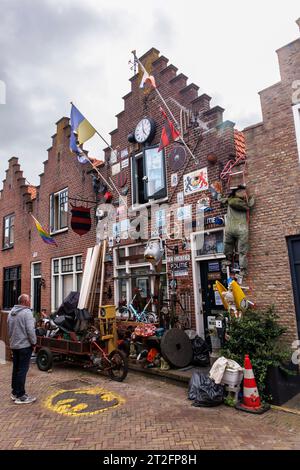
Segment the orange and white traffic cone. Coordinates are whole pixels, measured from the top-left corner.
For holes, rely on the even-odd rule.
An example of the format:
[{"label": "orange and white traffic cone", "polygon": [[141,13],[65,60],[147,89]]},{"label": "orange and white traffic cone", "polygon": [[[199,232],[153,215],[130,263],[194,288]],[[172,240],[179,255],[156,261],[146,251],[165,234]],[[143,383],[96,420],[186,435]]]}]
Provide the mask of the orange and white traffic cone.
[{"label": "orange and white traffic cone", "polygon": [[268,405],[262,405],[258,391],[256,382],[253,371],[252,366],[249,355],[245,355],[244,364],[244,373],[243,396],[243,402],[236,405],[236,408],[240,410],[245,411],[252,413],[259,414],[263,413],[271,407]]}]

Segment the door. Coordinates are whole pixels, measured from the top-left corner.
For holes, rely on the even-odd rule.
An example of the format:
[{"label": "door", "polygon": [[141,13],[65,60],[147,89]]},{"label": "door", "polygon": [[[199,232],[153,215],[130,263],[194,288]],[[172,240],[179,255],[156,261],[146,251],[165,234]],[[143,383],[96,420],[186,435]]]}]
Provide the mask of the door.
[{"label": "door", "polygon": [[290,264],[292,281],[294,297],[296,314],[296,318],[298,330],[298,335],[300,338],[300,234],[299,236],[293,237],[288,238],[288,247]]},{"label": "door", "polygon": [[215,281],[217,280],[223,284],[226,288],[226,274],[222,272],[221,260],[215,260],[201,261],[200,264],[200,276],[201,280],[202,302],[204,321],[205,337],[208,333],[208,323],[209,317],[214,317],[220,312],[225,311],[220,297],[218,293],[214,288]]},{"label": "door", "polygon": [[41,313],[41,263],[39,262],[35,262],[37,263],[32,263],[32,285],[31,283],[32,289],[32,303],[31,307],[32,307],[34,313]]},{"label": "door", "polygon": [[41,311],[41,279],[39,278],[34,278],[33,283],[33,312],[36,313],[40,313]]}]

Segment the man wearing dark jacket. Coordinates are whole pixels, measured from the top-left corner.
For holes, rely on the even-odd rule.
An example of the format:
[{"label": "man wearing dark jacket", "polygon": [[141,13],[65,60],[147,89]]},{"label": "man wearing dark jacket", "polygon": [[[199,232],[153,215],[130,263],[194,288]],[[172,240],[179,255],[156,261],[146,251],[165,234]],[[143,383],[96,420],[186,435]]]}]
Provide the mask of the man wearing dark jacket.
[{"label": "man wearing dark jacket", "polygon": [[13,307],[8,317],[8,330],[10,345],[13,355],[12,389],[11,398],[17,404],[28,404],[34,402],[37,398],[28,396],[25,391],[26,376],[29,368],[33,348],[36,344],[37,340],[35,330],[35,322],[30,307],[30,297],[23,293],[18,299],[18,304]]}]

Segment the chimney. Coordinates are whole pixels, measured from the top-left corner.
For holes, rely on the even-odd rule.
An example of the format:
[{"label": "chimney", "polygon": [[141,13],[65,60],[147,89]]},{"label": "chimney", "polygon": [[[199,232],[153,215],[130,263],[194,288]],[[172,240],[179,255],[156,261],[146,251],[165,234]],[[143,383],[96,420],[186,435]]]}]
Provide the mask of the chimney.
[{"label": "chimney", "polygon": [[300,31],[300,19],[299,17],[297,21],[296,19],[297,26],[298,25]]}]

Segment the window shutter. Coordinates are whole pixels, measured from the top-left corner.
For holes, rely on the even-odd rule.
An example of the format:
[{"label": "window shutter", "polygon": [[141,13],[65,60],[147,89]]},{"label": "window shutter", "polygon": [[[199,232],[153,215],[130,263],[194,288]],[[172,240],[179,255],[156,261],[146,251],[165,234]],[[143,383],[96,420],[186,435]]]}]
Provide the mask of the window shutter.
[{"label": "window shutter", "polygon": [[136,204],[137,202],[137,172],[136,159],[134,155],[132,157],[131,173],[132,172],[131,176],[132,176],[131,180],[132,192],[132,204]]}]

